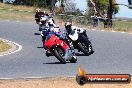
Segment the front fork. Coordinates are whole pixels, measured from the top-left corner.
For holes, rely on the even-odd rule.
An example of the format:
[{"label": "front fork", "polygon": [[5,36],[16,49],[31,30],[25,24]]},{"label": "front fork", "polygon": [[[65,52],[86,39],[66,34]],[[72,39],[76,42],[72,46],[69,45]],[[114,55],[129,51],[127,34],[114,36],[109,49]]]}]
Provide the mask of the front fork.
[{"label": "front fork", "polygon": [[72,59],[73,57],[74,55],[75,57],[75,52],[69,48],[65,51],[65,55],[64,58],[68,61]]}]

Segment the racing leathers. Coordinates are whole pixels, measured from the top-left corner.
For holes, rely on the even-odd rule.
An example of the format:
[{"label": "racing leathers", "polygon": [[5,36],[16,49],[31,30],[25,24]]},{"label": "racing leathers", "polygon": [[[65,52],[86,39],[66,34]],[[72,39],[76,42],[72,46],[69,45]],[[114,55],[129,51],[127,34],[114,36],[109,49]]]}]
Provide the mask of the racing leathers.
[{"label": "racing leathers", "polygon": [[83,34],[87,39],[88,37],[86,33],[86,30],[85,29],[74,26],[72,26],[68,29],[64,28],[67,30],[65,30],[69,38],[69,36],[73,37],[70,35],[74,35],[76,33],[83,33]]},{"label": "racing leathers", "polygon": [[40,21],[40,25],[39,30],[42,31],[45,27],[49,27],[54,26],[52,27],[57,27],[54,22],[53,18],[47,17],[49,16],[43,16],[45,17],[41,17]]}]

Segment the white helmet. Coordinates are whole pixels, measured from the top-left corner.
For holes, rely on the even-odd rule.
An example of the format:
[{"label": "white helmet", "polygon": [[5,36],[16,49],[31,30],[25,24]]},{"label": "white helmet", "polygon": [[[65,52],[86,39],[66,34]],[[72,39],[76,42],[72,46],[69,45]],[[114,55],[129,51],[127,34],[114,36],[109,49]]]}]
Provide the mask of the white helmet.
[{"label": "white helmet", "polygon": [[45,21],[47,19],[45,17],[41,17],[40,20],[41,21]]},{"label": "white helmet", "polygon": [[69,34],[72,30],[71,26],[72,28],[72,23],[70,22],[66,22],[65,24],[65,28],[68,33]]},{"label": "white helmet", "polygon": [[46,11],[42,11],[44,12],[45,15],[46,13]]},{"label": "white helmet", "polygon": [[52,19],[49,19],[48,24],[49,26],[53,26],[53,24],[54,24]]},{"label": "white helmet", "polygon": [[41,23],[44,24],[46,23],[46,18],[45,17],[41,17],[40,20]]},{"label": "white helmet", "polygon": [[40,12],[41,11],[38,7],[36,10],[36,12]]}]

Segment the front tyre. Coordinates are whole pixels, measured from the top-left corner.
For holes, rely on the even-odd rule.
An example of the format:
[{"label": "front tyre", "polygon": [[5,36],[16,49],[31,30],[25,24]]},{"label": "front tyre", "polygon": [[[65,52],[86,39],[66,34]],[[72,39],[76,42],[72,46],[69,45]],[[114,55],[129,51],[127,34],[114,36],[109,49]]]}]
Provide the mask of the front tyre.
[{"label": "front tyre", "polygon": [[91,51],[93,51],[91,43],[84,35],[80,35],[80,39],[78,43],[78,47],[80,50],[81,51],[86,55],[89,55]]},{"label": "front tyre", "polygon": [[77,59],[77,57],[75,56],[73,56],[72,59],[68,60],[72,63],[76,63]]},{"label": "front tyre", "polygon": [[64,54],[63,50],[60,48],[57,47],[52,50],[52,53],[62,64],[66,64],[66,61],[64,57],[63,59]]},{"label": "front tyre", "polygon": [[83,76],[77,76],[76,79],[77,83],[81,85],[84,85],[86,83],[87,79]]},{"label": "front tyre", "polygon": [[89,46],[89,55],[94,53],[94,51],[91,44]]}]

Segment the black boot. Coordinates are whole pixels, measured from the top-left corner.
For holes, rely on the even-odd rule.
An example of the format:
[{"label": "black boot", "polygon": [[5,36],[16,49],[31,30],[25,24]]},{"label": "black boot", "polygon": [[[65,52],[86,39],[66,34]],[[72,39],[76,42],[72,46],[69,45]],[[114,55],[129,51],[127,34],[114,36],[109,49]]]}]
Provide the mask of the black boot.
[{"label": "black boot", "polygon": [[53,55],[47,50],[46,51],[46,56],[48,57]]}]

